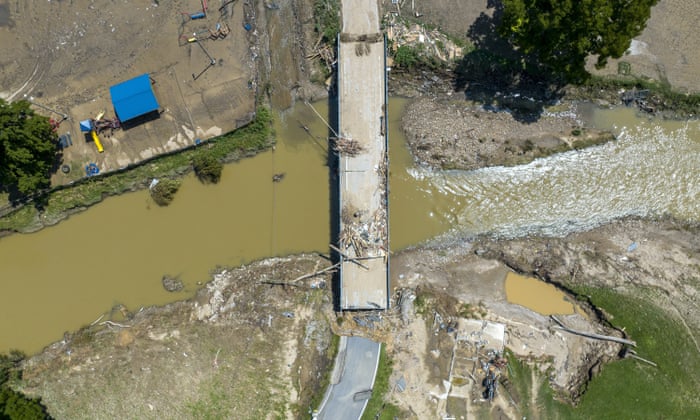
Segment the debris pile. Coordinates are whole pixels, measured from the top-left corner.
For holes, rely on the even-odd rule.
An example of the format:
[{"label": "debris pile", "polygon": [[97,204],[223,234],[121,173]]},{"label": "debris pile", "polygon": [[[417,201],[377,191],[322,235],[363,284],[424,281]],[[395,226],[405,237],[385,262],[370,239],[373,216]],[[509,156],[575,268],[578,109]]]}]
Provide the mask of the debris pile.
[{"label": "debris pile", "polygon": [[306,55],[306,59],[312,60],[318,58],[320,58],[326,68],[327,73],[331,73],[337,61],[336,59],[334,50],[327,44],[320,44],[321,38],[319,38],[311,53]]},{"label": "debris pile", "polygon": [[365,150],[362,146],[358,141],[348,137],[332,137],[333,143],[333,147],[335,151],[339,154],[351,157],[357,156],[365,151]]},{"label": "debris pile", "polygon": [[385,252],[387,236],[386,222],[386,209],[382,207],[376,211],[371,217],[364,217],[363,212],[356,210],[354,211],[346,207],[342,211],[343,227],[339,237],[340,249],[344,251],[352,248],[355,258],[370,257],[381,256],[380,251]]},{"label": "debris pile", "polygon": [[394,51],[402,46],[407,46],[421,49],[425,54],[446,62],[456,60],[463,56],[463,48],[457,45],[446,35],[435,29],[429,30],[419,24],[406,22],[399,16],[392,14],[388,17],[387,37],[391,42],[391,46]]}]

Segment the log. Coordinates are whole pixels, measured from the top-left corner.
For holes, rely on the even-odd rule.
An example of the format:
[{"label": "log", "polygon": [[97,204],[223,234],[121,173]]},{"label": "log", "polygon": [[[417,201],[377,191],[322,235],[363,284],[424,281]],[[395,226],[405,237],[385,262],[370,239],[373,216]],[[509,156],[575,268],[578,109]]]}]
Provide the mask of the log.
[{"label": "log", "polygon": [[367,270],[371,269],[367,266],[361,263],[354,258],[350,257],[337,247],[332,244],[329,244],[330,247],[337,252],[347,260],[347,261],[352,262]]},{"label": "log", "polygon": [[655,367],[657,367],[659,366],[655,363],[649,360],[643,358],[632,353],[629,352],[625,354],[625,357],[631,357],[635,359],[649,364]]},{"label": "log", "polygon": [[341,263],[337,263],[330,266],[312,273],[303,275],[293,280],[293,282],[295,282],[309,278],[322,274],[329,271],[335,270],[340,264]]},{"label": "log", "polygon": [[120,324],[112,321],[107,320],[102,322],[101,321],[100,325],[104,325],[117,327],[122,328],[131,328],[131,326],[129,325]]},{"label": "log", "polygon": [[550,318],[555,321],[559,325],[558,329],[577,335],[585,337],[591,339],[610,341],[628,345],[636,347],[636,342],[634,341],[612,336],[601,335],[599,334],[580,331],[571,329],[567,327],[553,315],[550,315]]}]

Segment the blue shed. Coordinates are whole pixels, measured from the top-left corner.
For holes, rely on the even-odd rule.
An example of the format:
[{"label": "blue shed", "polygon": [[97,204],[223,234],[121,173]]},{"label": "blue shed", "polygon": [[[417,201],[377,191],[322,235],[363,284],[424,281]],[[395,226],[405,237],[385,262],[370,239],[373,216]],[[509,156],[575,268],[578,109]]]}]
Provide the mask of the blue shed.
[{"label": "blue shed", "polygon": [[114,109],[117,116],[122,123],[160,109],[152,88],[150,78],[148,74],[144,74],[110,87],[110,93]]}]

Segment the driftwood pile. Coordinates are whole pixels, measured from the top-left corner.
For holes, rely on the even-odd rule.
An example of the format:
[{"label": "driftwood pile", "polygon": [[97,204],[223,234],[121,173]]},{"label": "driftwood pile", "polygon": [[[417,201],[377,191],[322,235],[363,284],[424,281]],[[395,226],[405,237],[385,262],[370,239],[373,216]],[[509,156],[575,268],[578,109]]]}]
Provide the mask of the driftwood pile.
[{"label": "driftwood pile", "polygon": [[327,44],[320,44],[323,38],[323,34],[321,34],[318,39],[314,46],[311,50],[312,52],[306,55],[306,59],[313,60],[319,57],[325,66],[328,73],[331,73],[336,62],[335,52],[333,48]]},{"label": "driftwood pile", "polygon": [[339,154],[352,157],[356,156],[364,152],[365,150],[361,144],[358,141],[351,138],[343,137],[332,137],[333,143],[333,149]]}]

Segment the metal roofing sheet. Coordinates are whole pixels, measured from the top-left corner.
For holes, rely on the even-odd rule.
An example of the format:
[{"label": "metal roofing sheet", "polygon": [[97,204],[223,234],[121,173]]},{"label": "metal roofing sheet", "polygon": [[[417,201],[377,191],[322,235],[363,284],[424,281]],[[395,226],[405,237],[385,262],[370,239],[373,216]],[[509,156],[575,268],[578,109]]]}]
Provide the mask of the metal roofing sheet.
[{"label": "metal roofing sheet", "polygon": [[149,74],[144,74],[110,87],[110,93],[113,105],[118,118],[123,122],[130,120],[153,111],[158,110],[159,106],[152,89]]}]

